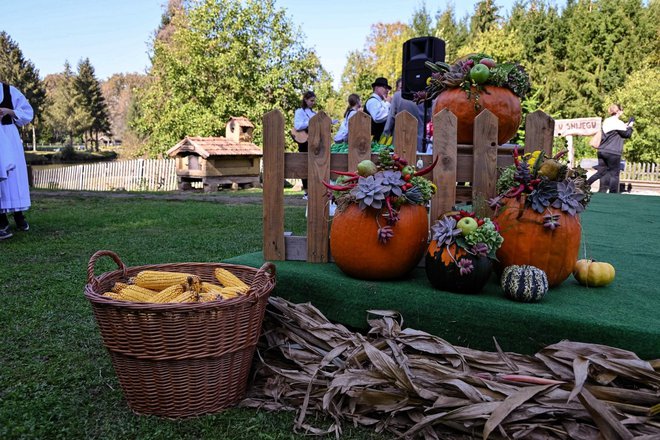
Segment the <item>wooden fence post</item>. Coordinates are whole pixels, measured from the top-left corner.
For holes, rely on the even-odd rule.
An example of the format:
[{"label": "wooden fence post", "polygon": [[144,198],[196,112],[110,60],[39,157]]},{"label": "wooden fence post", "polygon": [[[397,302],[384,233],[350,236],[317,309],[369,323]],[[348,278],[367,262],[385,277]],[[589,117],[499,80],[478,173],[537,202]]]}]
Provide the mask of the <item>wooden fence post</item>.
[{"label": "wooden fence post", "polygon": [[552,157],[552,150],[554,134],[554,119],[542,111],[538,110],[527,115],[525,127],[525,153],[530,153],[539,150],[544,151],[547,157]]},{"label": "wooden fence post", "polygon": [[434,160],[438,157],[438,163],[432,173],[432,181],[437,187],[437,192],[432,201],[431,206],[431,223],[435,222],[443,213],[450,211],[455,203],[456,195],[457,167],[457,117],[447,109],[444,109],[433,116],[434,133],[433,144],[433,154]]},{"label": "wooden fence post", "polygon": [[281,261],[285,260],[284,221],[284,159],[285,143],[284,118],[279,110],[272,110],[263,116],[263,205],[263,252],[265,260],[272,260]]},{"label": "wooden fence post", "polygon": [[473,209],[479,217],[490,216],[491,211],[486,201],[496,195],[497,167],[498,132],[498,120],[496,116],[486,108],[475,119],[473,134],[473,149],[472,154],[473,158],[472,197],[472,201]]},{"label": "wooden fence post", "polygon": [[371,118],[364,112],[358,111],[349,121],[348,150],[348,171],[355,171],[358,165],[362,160],[371,159]]},{"label": "wooden fence post", "polygon": [[401,111],[395,118],[395,126],[393,139],[395,144],[395,153],[408,161],[408,163],[414,166],[416,162],[417,152],[417,145],[418,123],[417,118],[406,111]]},{"label": "wooden fence post", "polygon": [[331,119],[322,111],[311,118],[309,125],[308,152],[308,176],[307,243],[307,262],[323,263],[328,262],[329,250],[329,230],[328,226],[329,218],[328,200],[326,196],[326,189],[321,181],[329,181],[330,175]]}]

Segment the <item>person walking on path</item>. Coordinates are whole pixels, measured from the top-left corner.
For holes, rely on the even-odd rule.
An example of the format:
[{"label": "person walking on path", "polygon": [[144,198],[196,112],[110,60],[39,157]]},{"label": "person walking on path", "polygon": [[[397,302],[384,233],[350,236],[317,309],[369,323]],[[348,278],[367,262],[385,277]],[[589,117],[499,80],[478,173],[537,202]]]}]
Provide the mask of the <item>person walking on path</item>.
[{"label": "person walking on path", "polygon": [[29,225],[23,213],[29,209],[31,205],[28,180],[27,167],[23,146],[18,129],[31,121],[33,117],[33,109],[25,97],[18,89],[0,81],[0,153],[2,157],[0,164],[3,170],[0,174],[0,240],[12,237],[10,229],[8,214],[13,214],[14,221],[18,230],[25,231],[29,230]]},{"label": "person walking on path", "polygon": [[595,174],[588,179],[586,183],[590,185],[600,179],[609,178],[609,193],[619,193],[619,176],[621,169],[620,167],[624,141],[632,136],[634,120],[632,117],[626,124],[619,119],[623,114],[623,110],[619,104],[611,104],[608,109],[609,117],[604,120],[602,126],[602,136],[600,144],[597,148],[598,152],[598,159],[603,161],[605,166],[600,168]]}]

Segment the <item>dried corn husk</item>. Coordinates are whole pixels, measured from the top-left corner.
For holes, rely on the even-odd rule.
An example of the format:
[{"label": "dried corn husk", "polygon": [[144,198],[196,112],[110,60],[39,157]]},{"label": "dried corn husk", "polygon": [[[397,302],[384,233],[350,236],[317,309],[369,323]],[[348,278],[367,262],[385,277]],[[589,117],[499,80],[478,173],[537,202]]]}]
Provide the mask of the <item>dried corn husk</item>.
[{"label": "dried corn husk", "polygon": [[[597,439],[660,438],[660,374],[656,369],[660,363],[643,361],[631,352],[602,345],[565,341],[546,347],[533,356],[504,352],[495,341],[496,352],[486,352],[453,345],[439,337],[418,330],[402,328],[402,317],[392,311],[371,311],[370,330],[366,336],[330,322],[312,304],[293,304],[281,298],[271,297],[264,328],[257,379],[242,405],[273,410],[297,410],[294,430],[314,434],[334,433],[340,437],[343,423],[353,423],[406,438],[445,439]],[[313,427],[314,413],[327,414],[333,422],[329,428]]]}]

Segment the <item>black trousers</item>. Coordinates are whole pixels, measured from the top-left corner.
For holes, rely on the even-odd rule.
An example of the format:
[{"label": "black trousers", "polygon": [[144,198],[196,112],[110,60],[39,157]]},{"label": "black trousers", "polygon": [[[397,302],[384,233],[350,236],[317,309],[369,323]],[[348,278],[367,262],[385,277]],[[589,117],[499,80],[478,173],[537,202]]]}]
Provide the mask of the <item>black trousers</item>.
[{"label": "black trousers", "polygon": [[[298,144],[298,148],[299,152],[308,152],[308,142],[303,142],[305,143],[300,143]],[[308,179],[301,179],[302,181],[302,188],[304,192],[307,192],[308,184]]]},{"label": "black trousers", "polygon": [[[597,172],[587,180],[587,184],[591,185],[593,183],[597,180],[601,179],[601,185],[605,185],[606,181],[610,192],[611,193],[619,193],[619,177],[620,171],[621,155],[605,152],[599,152],[598,155],[599,162],[602,158],[605,166],[600,168]],[[609,181],[605,180],[609,178]]]}]

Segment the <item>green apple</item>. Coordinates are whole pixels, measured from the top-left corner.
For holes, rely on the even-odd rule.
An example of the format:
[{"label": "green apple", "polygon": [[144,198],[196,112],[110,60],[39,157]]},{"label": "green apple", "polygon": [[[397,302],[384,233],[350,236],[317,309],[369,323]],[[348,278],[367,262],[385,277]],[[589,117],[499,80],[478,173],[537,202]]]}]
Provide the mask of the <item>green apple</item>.
[{"label": "green apple", "polygon": [[457,223],[456,227],[461,230],[463,235],[466,236],[478,228],[479,225],[475,219],[471,217],[462,217]]},{"label": "green apple", "polygon": [[473,81],[478,84],[482,84],[486,82],[490,75],[490,69],[485,65],[480,63],[472,67],[470,71],[470,76]]},{"label": "green apple", "polygon": [[371,176],[377,172],[377,167],[375,163],[367,159],[360,162],[357,167],[357,171],[360,176],[365,177]]}]

